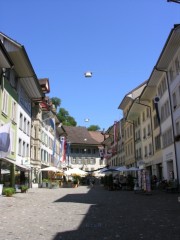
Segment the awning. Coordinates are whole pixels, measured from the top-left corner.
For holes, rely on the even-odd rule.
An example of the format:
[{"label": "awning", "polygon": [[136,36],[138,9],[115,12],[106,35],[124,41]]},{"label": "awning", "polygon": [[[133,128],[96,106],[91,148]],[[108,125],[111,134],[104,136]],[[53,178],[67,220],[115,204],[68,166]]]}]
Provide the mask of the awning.
[{"label": "awning", "polygon": [[26,166],[18,163],[14,161],[7,158],[1,158],[2,160],[7,161],[15,165],[20,168],[24,169],[25,170],[29,170],[32,168],[30,166]]}]

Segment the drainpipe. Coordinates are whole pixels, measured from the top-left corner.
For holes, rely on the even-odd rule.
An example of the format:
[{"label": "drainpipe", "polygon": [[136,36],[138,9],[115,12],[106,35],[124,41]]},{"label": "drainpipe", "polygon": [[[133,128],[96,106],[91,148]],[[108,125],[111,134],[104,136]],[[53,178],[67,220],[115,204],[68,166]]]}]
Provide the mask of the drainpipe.
[{"label": "drainpipe", "polygon": [[172,102],[170,92],[169,80],[168,71],[163,69],[159,69],[156,67],[155,66],[155,70],[162,72],[164,72],[166,75],[167,82],[168,92],[169,98],[170,108],[171,116],[172,128],[173,136],[173,140],[175,155],[176,166],[176,170],[178,185],[180,184],[179,181],[178,166],[177,158],[177,154],[175,142],[174,140],[175,134],[174,124],[172,123],[174,123],[174,119],[172,109]]}]

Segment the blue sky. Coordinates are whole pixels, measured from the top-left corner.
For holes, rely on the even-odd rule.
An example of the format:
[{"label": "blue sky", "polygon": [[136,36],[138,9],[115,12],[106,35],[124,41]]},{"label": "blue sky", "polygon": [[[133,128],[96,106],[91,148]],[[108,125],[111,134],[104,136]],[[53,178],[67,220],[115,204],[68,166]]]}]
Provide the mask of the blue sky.
[{"label": "blue sky", "polygon": [[[51,91],[49,97],[59,97],[62,101],[61,107],[65,108],[76,120],[78,126],[82,126],[99,125],[101,129],[106,129],[122,117],[122,112],[118,108],[119,104],[127,93],[140,84],[149,78],[152,70],[157,61],[160,54],[171,30],[175,24],[180,23],[180,5],[164,0],[33,0],[29,1],[19,0],[7,0],[1,2],[1,12],[0,31],[22,44],[25,48],[38,78],[49,77]],[[93,74],[92,78],[85,78],[83,73],[90,70]],[[83,120],[89,117],[89,123]]]}]

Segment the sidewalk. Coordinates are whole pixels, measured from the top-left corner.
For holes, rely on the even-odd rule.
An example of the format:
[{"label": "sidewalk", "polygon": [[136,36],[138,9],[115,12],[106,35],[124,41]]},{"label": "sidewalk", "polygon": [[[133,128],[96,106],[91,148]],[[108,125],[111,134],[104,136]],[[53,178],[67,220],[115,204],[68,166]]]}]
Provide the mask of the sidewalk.
[{"label": "sidewalk", "polygon": [[81,186],[77,188],[42,189],[31,189],[26,193],[17,193],[12,198],[0,197],[0,239],[5,240],[13,240],[18,239],[27,240],[91,240],[137,240],[141,239],[148,240],[180,240],[180,202],[177,201],[180,194],[155,191],[152,195],[135,194],[131,191],[109,191],[100,186],[96,186],[91,189],[85,186]]}]

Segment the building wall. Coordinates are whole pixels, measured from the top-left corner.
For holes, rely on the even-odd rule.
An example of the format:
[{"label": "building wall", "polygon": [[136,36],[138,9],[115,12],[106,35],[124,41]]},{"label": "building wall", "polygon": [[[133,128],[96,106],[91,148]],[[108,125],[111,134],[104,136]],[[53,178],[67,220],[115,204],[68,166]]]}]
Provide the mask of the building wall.
[{"label": "building wall", "polygon": [[[12,140],[11,149],[11,153],[8,157],[12,160],[16,160],[16,148],[17,144],[16,140],[17,132],[17,120],[18,96],[17,92],[13,89],[10,83],[10,79],[8,78],[3,78],[1,87],[0,96],[1,101],[0,102],[0,113],[1,111],[0,118],[0,124],[3,125],[9,122],[11,122],[11,136]],[[6,94],[7,100],[7,111],[5,112],[3,111],[4,97],[5,95],[3,94]],[[12,105],[16,106],[15,107],[12,111]]]},{"label": "building wall", "polygon": [[[81,168],[86,171],[92,171],[103,167],[106,166],[106,161],[104,158],[102,161],[99,155],[99,150],[97,146],[88,146],[84,147],[81,145],[77,145],[75,146],[71,146],[71,152],[69,158],[69,163],[73,168],[78,167],[76,168]],[[68,157],[67,155],[66,161],[68,161]],[[78,151],[79,148],[79,153],[77,153]],[[86,151],[83,150],[86,149]],[[68,165],[68,162],[67,163]]]},{"label": "building wall", "polygon": [[31,101],[24,89],[23,89],[21,85],[19,85],[18,92],[19,96],[17,112],[17,136],[16,143],[17,141],[16,152],[16,162],[23,165],[27,160],[29,161],[28,165],[30,165],[30,145],[31,125]]}]

